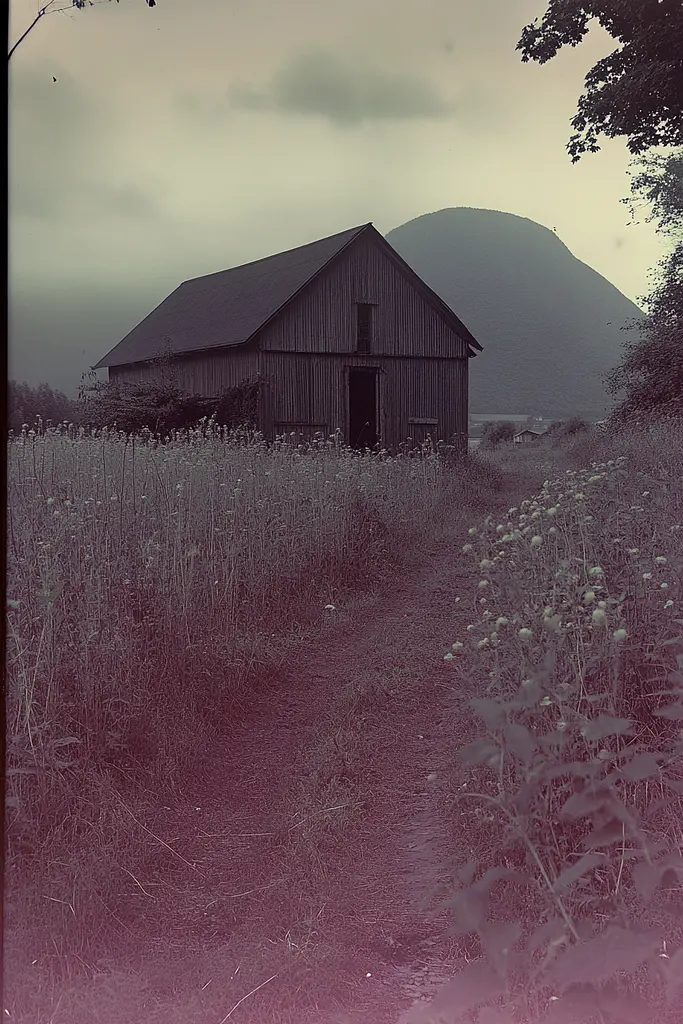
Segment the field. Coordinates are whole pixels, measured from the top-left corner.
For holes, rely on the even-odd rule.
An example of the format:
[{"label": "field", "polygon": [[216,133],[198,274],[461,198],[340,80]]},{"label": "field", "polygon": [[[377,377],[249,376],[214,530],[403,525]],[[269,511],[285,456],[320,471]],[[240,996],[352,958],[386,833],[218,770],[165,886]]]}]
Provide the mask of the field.
[{"label": "field", "polygon": [[[572,967],[562,963],[591,921],[626,928],[646,917],[652,930],[667,928],[626,955],[640,997],[665,1020],[666,985],[646,965],[667,950],[675,968],[681,930],[667,906],[679,883],[681,750],[675,697],[662,692],[683,683],[683,623],[680,616],[683,432],[670,426],[449,460],[427,449],[397,459],[350,452],[333,439],[304,448],[268,446],[256,436],[197,431],[162,445],[112,434],[54,433],[17,439],[8,446],[8,803],[7,1014],[16,1022],[241,1021],[324,1021],[334,1008],[357,1020],[390,1021],[406,1004],[399,982],[379,992],[358,979],[394,971],[397,947],[410,951],[409,926],[419,928],[426,909],[405,908],[406,890],[446,876],[457,912],[464,913],[464,887],[480,874],[479,906],[513,866],[533,881],[521,902],[518,942],[529,943],[528,921],[547,919],[549,930],[520,964],[507,964],[477,914],[461,934],[478,934],[479,953],[510,971],[509,1020],[540,1021],[550,985],[568,986]],[[419,814],[429,838],[419,865],[408,841],[417,792],[409,778],[423,767],[432,787]],[[460,968],[463,940],[439,928],[419,937],[442,951],[452,974]],[[530,982],[524,970],[541,955],[552,982]],[[623,980],[604,997],[603,1020],[625,990]],[[614,959],[608,978],[572,977],[571,983],[608,982],[625,967]],[[424,717],[423,730],[397,744],[397,731]],[[587,795],[567,818],[569,792]],[[607,830],[596,847],[584,842],[597,829]]]}]

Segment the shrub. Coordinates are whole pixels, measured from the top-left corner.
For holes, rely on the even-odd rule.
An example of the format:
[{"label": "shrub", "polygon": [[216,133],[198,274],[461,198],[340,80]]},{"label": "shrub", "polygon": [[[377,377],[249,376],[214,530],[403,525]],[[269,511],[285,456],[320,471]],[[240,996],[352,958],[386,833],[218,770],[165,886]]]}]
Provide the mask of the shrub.
[{"label": "shrub", "polygon": [[[634,431],[618,440],[635,451],[546,483],[540,492],[498,522],[487,516],[466,547],[482,572],[476,619],[445,657],[486,681],[471,707],[484,726],[483,734],[459,753],[470,774],[459,799],[480,807],[496,831],[498,860],[475,855],[460,867],[459,887],[448,902],[454,908],[456,934],[477,934],[487,959],[470,965],[453,982],[452,1017],[506,995],[504,1020],[553,1020],[618,1022],[651,1020],[656,1005],[659,1019],[676,1004],[683,984],[682,930],[673,928],[665,911],[665,890],[683,880],[679,825],[682,807],[683,619],[677,616],[683,591],[683,497],[677,484],[683,469],[683,434],[669,430],[664,452],[658,447],[659,435],[648,438]],[[526,890],[526,916],[515,921],[489,921],[489,897],[499,882]]]}]

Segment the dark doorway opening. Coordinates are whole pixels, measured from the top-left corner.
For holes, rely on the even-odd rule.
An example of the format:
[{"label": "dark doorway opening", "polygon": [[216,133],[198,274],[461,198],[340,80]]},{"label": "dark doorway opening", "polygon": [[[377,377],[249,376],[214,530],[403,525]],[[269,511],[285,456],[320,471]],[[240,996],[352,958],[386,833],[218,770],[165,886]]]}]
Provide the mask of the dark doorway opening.
[{"label": "dark doorway opening", "polygon": [[367,447],[372,447],[378,442],[377,419],[377,375],[376,370],[349,370],[349,443],[351,447],[359,449]]}]

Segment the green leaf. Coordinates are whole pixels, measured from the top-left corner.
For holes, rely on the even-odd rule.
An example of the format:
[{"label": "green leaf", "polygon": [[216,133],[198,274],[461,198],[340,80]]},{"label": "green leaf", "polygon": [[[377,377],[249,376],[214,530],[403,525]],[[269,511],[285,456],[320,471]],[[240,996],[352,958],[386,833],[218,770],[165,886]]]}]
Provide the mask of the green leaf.
[{"label": "green leaf", "polygon": [[458,755],[459,759],[465,764],[473,765],[486,763],[493,757],[498,757],[500,753],[499,748],[491,741],[485,737],[481,737],[464,746],[459,750]]},{"label": "green leaf", "polygon": [[611,802],[611,794],[609,790],[598,789],[594,790],[589,789],[573,794],[565,803],[561,809],[562,816],[575,820],[584,817],[597,811],[607,808]]},{"label": "green leaf", "polygon": [[661,933],[653,931],[640,933],[611,925],[598,935],[564,950],[546,972],[548,979],[564,989],[575,983],[598,983],[609,980],[616,972],[631,973],[643,962],[659,950],[661,943]]},{"label": "green leaf", "polygon": [[582,842],[582,846],[587,849],[595,849],[599,847],[612,845],[615,842],[620,842],[624,834],[624,827],[623,823],[615,818],[611,818],[607,823],[600,827],[595,829],[584,838]]},{"label": "green leaf", "polygon": [[478,1020],[478,1024],[510,1024],[510,1016],[508,1012],[500,1008],[490,1007],[484,1007],[479,1011]]},{"label": "green leaf", "polygon": [[658,773],[659,769],[659,760],[657,755],[648,751],[638,755],[622,766],[621,773],[626,780],[631,781],[638,781],[652,776]]},{"label": "green leaf", "polygon": [[506,745],[513,755],[526,764],[530,763],[537,748],[537,744],[532,734],[522,723],[513,722],[505,726],[503,733]]},{"label": "green leaf", "polygon": [[673,720],[679,720],[683,719],[683,703],[679,701],[677,702],[655,710],[653,715],[663,718]]},{"label": "green leaf", "polygon": [[565,891],[581,878],[593,870],[598,865],[604,863],[605,859],[603,855],[590,853],[584,855],[574,864],[562,871],[554,882],[553,889],[555,893]]},{"label": "green leaf", "polygon": [[679,877],[683,877],[683,858],[676,854],[672,854],[653,864],[643,861],[635,865],[632,869],[633,880],[639,895],[644,902],[649,902],[667,872],[675,872]]},{"label": "green leaf", "polygon": [[567,927],[564,921],[558,917],[552,917],[533,932],[527,942],[527,950],[531,953],[541,946],[558,942],[566,933]]},{"label": "green leaf", "polygon": [[491,699],[482,698],[470,700],[470,705],[475,712],[484,722],[488,729],[494,731],[503,727],[507,720],[507,714],[505,706],[497,701]]},{"label": "green leaf", "polygon": [[668,979],[666,990],[666,999],[668,1004],[672,1005],[683,988],[683,947],[681,947],[665,962]]},{"label": "green leaf", "polygon": [[482,1004],[501,997],[504,993],[504,983],[483,957],[470,963],[453,978],[443,986],[431,1002],[427,1004],[414,1006],[400,1020],[400,1024],[427,1024],[438,1021],[442,1024],[456,1024],[463,1014]]},{"label": "green leaf", "polygon": [[582,730],[582,734],[587,741],[598,741],[608,736],[630,734],[633,730],[633,724],[630,720],[608,715],[599,715],[597,718],[589,722]]},{"label": "green leaf", "polygon": [[651,1006],[634,992],[630,992],[626,995],[619,992],[615,984],[611,983],[596,992],[596,1002],[599,1007],[618,1020],[620,1024],[645,1024],[653,1018],[655,1012]]}]

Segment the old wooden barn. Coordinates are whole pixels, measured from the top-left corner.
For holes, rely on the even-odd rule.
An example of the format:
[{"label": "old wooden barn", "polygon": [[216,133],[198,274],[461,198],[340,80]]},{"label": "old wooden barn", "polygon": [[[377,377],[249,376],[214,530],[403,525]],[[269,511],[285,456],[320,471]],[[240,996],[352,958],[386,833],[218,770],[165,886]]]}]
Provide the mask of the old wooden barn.
[{"label": "old wooden barn", "polygon": [[159,373],[159,356],[171,354],[176,383],[189,393],[212,397],[246,380],[259,378],[258,424],[266,437],[293,432],[306,437],[320,430],[326,436],[338,428],[353,447],[372,446],[378,442],[392,450],[410,437],[419,442],[429,436],[466,446],[468,426],[468,359],[482,348],[452,310],[417,275],[370,223],[255,262],[184,282],[93,367],[108,368],[110,380],[145,381]]}]

